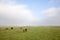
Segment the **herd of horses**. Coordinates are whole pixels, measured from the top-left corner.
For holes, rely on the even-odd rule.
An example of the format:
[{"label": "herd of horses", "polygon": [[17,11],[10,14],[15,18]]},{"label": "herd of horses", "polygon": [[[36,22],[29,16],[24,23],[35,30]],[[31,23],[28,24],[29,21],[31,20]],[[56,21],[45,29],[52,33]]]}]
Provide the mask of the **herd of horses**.
[{"label": "herd of horses", "polygon": [[[23,32],[27,32],[27,28],[24,28],[24,30],[21,26],[20,29],[22,29]],[[15,28],[11,27],[11,31],[12,30]],[[8,30],[8,28],[5,29]]]}]

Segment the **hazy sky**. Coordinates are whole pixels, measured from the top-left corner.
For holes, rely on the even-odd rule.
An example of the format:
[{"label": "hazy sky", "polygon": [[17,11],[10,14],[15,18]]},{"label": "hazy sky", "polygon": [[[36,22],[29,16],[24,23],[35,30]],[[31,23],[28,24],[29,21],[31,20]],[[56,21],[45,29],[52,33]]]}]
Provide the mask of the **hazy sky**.
[{"label": "hazy sky", "polygon": [[60,25],[60,0],[0,0],[0,25],[35,25],[33,26],[38,25]]}]

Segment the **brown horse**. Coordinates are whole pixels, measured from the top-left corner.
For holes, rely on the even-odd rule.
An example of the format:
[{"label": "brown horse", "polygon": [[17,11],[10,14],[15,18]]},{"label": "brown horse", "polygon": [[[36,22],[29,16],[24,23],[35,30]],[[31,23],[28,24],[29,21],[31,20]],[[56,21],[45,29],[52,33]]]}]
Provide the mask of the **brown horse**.
[{"label": "brown horse", "polygon": [[8,28],[5,29],[8,30]]},{"label": "brown horse", "polygon": [[22,30],[24,31],[22,32],[27,32],[27,28],[26,28]]},{"label": "brown horse", "polygon": [[11,27],[11,31],[13,28],[14,27]]}]

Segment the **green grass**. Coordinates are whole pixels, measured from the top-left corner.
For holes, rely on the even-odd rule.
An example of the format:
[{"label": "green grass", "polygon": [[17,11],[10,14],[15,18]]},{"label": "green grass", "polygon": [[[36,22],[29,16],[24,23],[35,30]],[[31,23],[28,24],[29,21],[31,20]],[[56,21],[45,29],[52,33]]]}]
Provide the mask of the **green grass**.
[{"label": "green grass", "polygon": [[28,31],[26,32],[22,32],[22,30],[18,27],[14,27],[13,31],[12,29],[11,31],[10,26],[9,28],[8,26],[9,30],[6,30],[5,27],[0,27],[0,40],[60,40],[60,27],[28,27]]}]

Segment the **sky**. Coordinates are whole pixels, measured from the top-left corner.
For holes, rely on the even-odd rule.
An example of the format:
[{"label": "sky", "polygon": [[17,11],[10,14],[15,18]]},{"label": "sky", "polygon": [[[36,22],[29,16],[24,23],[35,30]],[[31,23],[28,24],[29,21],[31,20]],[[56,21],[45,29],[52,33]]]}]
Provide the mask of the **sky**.
[{"label": "sky", "polygon": [[54,26],[59,25],[60,27],[60,0],[0,0],[0,25],[7,26],[23,26],[27,25],[36,26],[47,26],[45,25],[49,26],[53,26],[52,25]]}]

